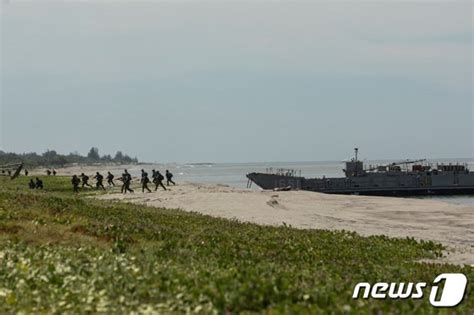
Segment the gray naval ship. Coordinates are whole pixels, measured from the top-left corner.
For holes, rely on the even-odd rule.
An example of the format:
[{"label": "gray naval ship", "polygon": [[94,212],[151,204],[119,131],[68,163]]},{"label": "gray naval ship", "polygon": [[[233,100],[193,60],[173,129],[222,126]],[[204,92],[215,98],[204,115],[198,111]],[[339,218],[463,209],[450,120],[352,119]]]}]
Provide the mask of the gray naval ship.
[{"label": "gray naval ship", "polygon": [[358,160],[358,149],[355,148],[355,157],[345,164],[345,177],[337,178],[305,178],[293,170],[286,170],[280,169],[275,172],[270,170],[266,173],[248,173],[249,184],[254,183],[264,190],[304,190],[332,194],[350,194],[384,196],[438,195],[474,194],[474,173],[469,171],[466,164],[440,164],[432,165],[425,160],[410,160],[383,165],[371,166],[365,169],[363,161]]}]

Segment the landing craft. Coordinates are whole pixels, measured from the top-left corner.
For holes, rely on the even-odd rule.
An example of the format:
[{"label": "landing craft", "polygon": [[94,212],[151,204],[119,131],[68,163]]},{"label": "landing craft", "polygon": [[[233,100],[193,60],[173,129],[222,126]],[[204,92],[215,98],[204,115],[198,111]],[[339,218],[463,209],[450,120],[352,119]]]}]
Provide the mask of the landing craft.
[{"label": "landing craft", "polygon": [[356,148],[354,158],[347,162],[344,171],[345,177],[335,178],[305,178],[293,170],[278,169],[275,173],[271,170],[265,173],[253,173],[247,174],[247,178],[261,188],[267,190],[304,190],[332,194],[349,194],[383,196],[439,195],[449,195],[474,194],[474,173],[469,171],[466,164],[438,164],[434,167],[425,160],[409,160],[365,168],[363,162],[358,159],[358,148]]}]

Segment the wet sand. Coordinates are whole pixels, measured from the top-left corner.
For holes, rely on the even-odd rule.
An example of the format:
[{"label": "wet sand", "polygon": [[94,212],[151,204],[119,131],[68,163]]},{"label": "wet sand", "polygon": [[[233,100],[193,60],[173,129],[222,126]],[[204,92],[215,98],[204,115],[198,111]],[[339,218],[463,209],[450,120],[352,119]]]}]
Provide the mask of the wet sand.
[{"label": "wet sand", "polygon": [[411,237],[439,242],[447,246],[446,257],[440,260],[441,262],[474,265],[474,207],[446,203],[441,201],[403,198],[331,195],[302,191],[276,192],[268,191],[260,191],[232,188],[225,185],[199,184],[189,183],[172,187],[167,191],[161,191],[150,193],[140,193],[123,195],[115,191],[99,198],[110,200],[122,200],[156,207],[175,208],[209,215],[265,225],[281,225],[286,224],[296,228],[310,229],[351,230],[363,235],[386,235],[394,237]]}]

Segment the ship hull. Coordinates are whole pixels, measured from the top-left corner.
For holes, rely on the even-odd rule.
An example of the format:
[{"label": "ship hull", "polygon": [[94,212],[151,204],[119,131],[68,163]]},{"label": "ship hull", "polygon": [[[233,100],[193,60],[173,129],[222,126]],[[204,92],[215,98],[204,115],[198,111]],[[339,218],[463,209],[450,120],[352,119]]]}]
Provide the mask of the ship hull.
[{"label": "ship hull", "polygon": [[[337,191],[332,192],[326,191],[318,191],[322,193],[335,194],[355,195],[378,196],[393,196],[397,197],[410,196],[420,196],[443,195],[447,196],[452,195],[474,195],[474,187],[463,187],[451,188],[446,188],[422,189],[407,189],[403,190],[397,189],[370,190],[366,190]],[[317,189],[313,191],[318,192]]]}]

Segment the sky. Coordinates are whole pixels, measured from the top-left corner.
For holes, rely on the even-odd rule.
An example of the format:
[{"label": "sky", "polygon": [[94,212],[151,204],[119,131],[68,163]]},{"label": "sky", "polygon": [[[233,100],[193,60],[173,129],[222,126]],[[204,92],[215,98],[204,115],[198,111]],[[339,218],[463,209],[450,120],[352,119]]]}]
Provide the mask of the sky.
[{"label": "sky", "polygon": [[469,1],[418,2],[408,1],[348,1],[344,2],[254,1],[125,2],[111,1],[3,1],[1,5],[0,150],[19,152],[43,152],[50,149],[63,153],[76,151],[84,154],[94,145],[104,154],[112,154],[120,150],[147,162],[234,162],[343,160],[350,156],[357,145],[362,157],[374,159],[474,157],[473,114],[473,3]]}]

